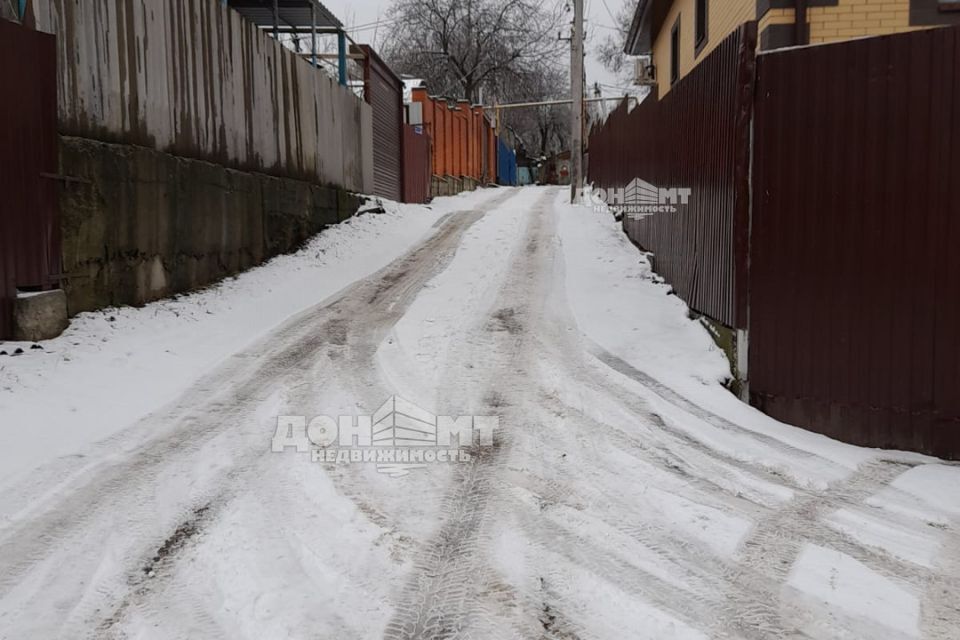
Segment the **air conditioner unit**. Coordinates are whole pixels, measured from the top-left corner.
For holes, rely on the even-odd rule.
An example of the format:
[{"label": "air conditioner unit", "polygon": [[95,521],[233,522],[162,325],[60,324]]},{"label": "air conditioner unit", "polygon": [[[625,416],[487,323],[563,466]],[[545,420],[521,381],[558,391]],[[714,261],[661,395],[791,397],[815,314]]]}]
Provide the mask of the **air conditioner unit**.
[{"label": "air conditioner unit", "polygon": [[634,84],[641,86],[648,86],[656,84],[656,68],[652,63],[651,57],[646,56],[635,59],[635,69]]}]

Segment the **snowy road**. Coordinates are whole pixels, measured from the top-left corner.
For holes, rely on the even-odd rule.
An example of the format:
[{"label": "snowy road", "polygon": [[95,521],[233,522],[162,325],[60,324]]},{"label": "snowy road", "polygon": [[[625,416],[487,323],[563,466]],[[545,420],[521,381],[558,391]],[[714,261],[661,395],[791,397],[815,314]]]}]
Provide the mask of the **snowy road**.
[{"label": "snowy road", "polygon": [[[711,340],[606,216],[564,205],[562,188],[497,189],[438,204],[404,256],[336,292],[316,292],[315,303],[212,368],[156,369],[188,385],[121,428],[123,412],[86,444],[67,421],[44,432],[53,442],[58,427],[71,444],[48,458],[31,449],[29,468],[0,484],[0,638],[506,639],[671,638],[958,638],[960,622],[960,467],[917,455],[854,448],[776,422],[737,402],[721,385],[727,365]],[[426,464],[399,477],[368,461],[315,462],[309,453],[270,452],[279,415],[369,415],[394,395],[438,415],[499,417],[492,446],[472,447],[470,462]],[[61,353],[0,369],[4,459],[16,465],[17,437],[30,438],[29,414],[58,410],[57,387],[74,381]],[[64,413],[88,425],[114,383],[104,366],[104,383]],[[95,356],[122,369],[139,357],[119,339]],[[160,331],[145,314],[129,336]],[[216,324],[197,324],[198,341],[214,340]]]}]

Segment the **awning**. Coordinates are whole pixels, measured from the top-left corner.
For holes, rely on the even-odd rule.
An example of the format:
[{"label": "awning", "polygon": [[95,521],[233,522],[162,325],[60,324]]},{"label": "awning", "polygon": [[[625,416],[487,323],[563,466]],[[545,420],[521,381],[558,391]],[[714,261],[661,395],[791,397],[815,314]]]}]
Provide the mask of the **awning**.
[{"label": "awning", "polygon": [[[310,31],[313,25],[313,15],[315,11],[317,29],[342,29],[343,25],[319,0],[228,0],[228,5],[256,25],[263,28],[272,28],[277,27],[284,32],[299,31]],[[277,21],[276,26],[274,20],[274,12],[276,6]]]}]

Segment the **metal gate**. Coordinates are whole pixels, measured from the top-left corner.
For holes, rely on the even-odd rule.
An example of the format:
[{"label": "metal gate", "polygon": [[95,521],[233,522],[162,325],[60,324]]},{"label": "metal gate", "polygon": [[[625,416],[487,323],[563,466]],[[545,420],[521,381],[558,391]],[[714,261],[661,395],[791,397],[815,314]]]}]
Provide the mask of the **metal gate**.
[{"label": "metal gate", "polygon": [[766,53],[758,57],[753,174],[754,202],[750,247],[750,392],[752,403],[778,419],[860,445],[910,449],[945,457],[960,458],[960,241],[960,29],[953,27]]},{"label": "metal gate", "polygon": [[56,41],[54,36],[33,31],[10,22],[0,20],[0,143],[0,283],[0,338],[11,338],[13,302],[18,289],[45,290],[57,285],[61,268],[60,233],[55,176],[57,169],[57,132]]},{"label": "metal gate", "polygon": [[403,136],[403,83],[373,50],[367,45],[361,45],[354,50],[361,52],[365,57],[364,69],[365,99],[372,106],[373,115],[374,193],[379,196],[397,201],[402,200],[403,175],[402,152]]},{"label": "metal gate", "polygon": [[497,143],[498,147],[497,166],[497,183],[501,185],[514,186],[517,184],[517,173],[516,156],[515,151],[509,148],[503,141],[498,139]]},{"label": "metal gate", "polygon": [[431,141],[429,136],[422,125],[404,125],[403,135],[404,165],[404,194],[403,201],[409,203],[426,203],[430,197],[431,171]]}]

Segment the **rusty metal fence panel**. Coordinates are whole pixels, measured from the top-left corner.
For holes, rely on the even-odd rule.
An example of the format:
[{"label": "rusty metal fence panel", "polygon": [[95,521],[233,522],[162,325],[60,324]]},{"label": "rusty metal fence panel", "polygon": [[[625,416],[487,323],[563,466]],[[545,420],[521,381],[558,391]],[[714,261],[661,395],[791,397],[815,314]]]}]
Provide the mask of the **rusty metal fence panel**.
[{"label": "rusty metal fence panel", "polygon": [[[461,101],[452,107],[446,97],[429,96],[425,87],[416,87],[411,90],[411,100],[422,105],[424,127],[432,142],[431,166],[433,175],[441,178],[470,179],[458,181],[470,188],[475,184],[487,184],[495,180],[496,154],[496,136],[483,106],[477,105],[470,106],[467,101]],[[448,124],[454,125],[452,131]]]},{"label": "rusty metal fence panel", "polygon": [[50,289],[58,284],[61,267],[60,233],[55,176],[57,169],[57,137],[56,42],[53,36],[39,33],[0,19],[0,86],[4,90],[0,102],[0,235],[0,338],[11,338],[13,301],[18,287],[39,290]]},{"label": "rusty metal fence panel", "polygon": [[960,29],[946,28],[764,54],[759,57],[755,124],[754,205],[751,242],[750,377],[751,401],[771,416],[856,444],[910,449],[953,458],[960,457],[960,139]]},{"label": "rusty metal fence panel", "polygon": [[623,218],[625,230],[634,242],[655,254],[655,268],[693,309],[734,328],[746,326],[746,248],[749,219],[749,139],[756,36],[756,24],[751,22],[740,26],[660,101],[653,94],[630,112],[624,103],[610,115],[606,123],[589,137],[589,178],[598,188],[626,189],[636,178],[661,188],[690,188],[691,194],[688,205],[678,204],[676,213],[659,213],[640,219]]},{"label": "rusty metal fence panel", "polygon": [[374,194],[397,201],[402,200],[403,190],[403,114],[404,110],[403,93],[403,83],[372,49],[366,45],[361,45],[359,49],[365,56],[365,93],[367,102],[372,106],[373,114]]},{"label": "rusty metal fence panel", "polygon": [[404,159],[404,188],[403,201],[409,203],[426,203],[430,197],[431,167],[431,144],[430,137],[424,132],[424,126],[404,125],[404,139],[403,143]]}]

